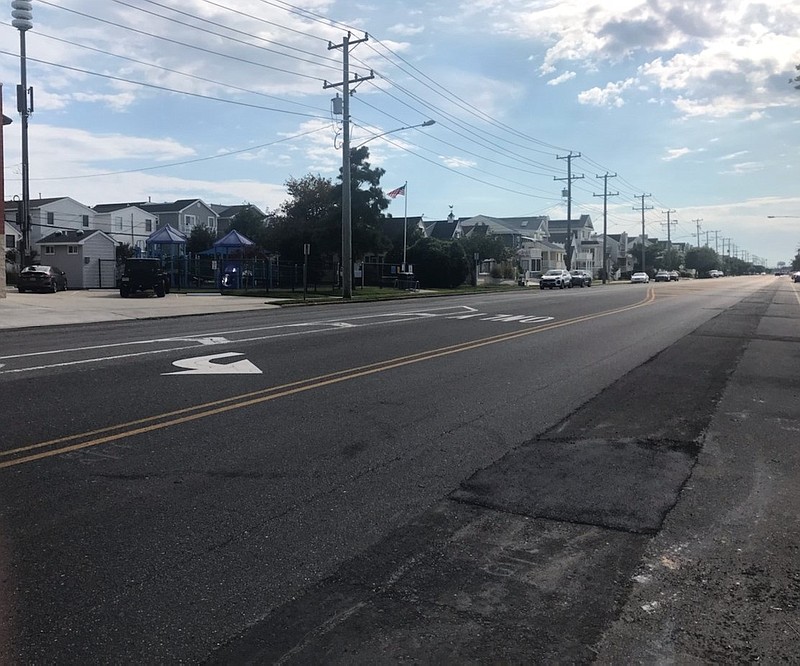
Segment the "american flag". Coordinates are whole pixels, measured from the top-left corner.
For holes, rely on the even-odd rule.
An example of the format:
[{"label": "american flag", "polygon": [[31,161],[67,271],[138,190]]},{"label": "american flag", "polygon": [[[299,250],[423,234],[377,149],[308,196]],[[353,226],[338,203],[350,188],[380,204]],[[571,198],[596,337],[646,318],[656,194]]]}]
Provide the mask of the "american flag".
[{"label": "american flag", "polygon": [[405,196],[406,185],[404,185],[389,192],[388,192],[387,196],[393,199],[399,196]]}]

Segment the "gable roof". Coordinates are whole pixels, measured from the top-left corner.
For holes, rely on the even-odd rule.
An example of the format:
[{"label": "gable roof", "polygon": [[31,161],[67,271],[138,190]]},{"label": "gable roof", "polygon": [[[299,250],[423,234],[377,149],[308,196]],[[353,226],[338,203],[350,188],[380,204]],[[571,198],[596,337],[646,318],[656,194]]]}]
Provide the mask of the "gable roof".
[{"label": "gable roof", "polygon": [[255,245],[254,242],[236,230],[232,230],[221,238],[213,243],[213,248],[226,247],[228,248],[233,247],[246,247]]},{"label": "gable roof", "polygon": [[187,240],[186,236],[168,224],[166,224],[151,234],[146,240],[146,244],[186,244]]},{"label": "gable roof", "polygon": [[95,212],[101,214],[121,210],[126,208],[135,207],[141,208],[141,203],[134,202],[132,203],[114,203],[98,204],[92,207]]},{"label": "gable roof", "polygon": [[486,216],[482,214],[471,218],[462,219],[462,226],[466,233],[468,234],[478,226],[483,226],[492,233],[498,235],[522,235],[542,229],[543,225],[550,219],[546,216],[497,217]]},{"label": "gable roof", "polygon": [[170,202],[155,203],[147,202],[140,202],[133,204],[149,212],[155,213],[160,212],[166,213],[173,212],[179,212],[184,210],[194,204],[199,203],[213,211],[213,208],[197,197],[192,199],[183,199]]},{"label": "gable roof", "polygon": [[266,218],[266,214],[256,206],[252,204],[225,205],[215,204],[209,204],[209,207],[216,213],[219,218],[226,219],[235,217],[239,213],[245,210],[251,209],[261,216]]},{"label": "gable roof", "polygon": [[98,235],[105,238],[116,246],[116,241],[101,230],[63,230],[63,231],[51,233],[39,240],[36,244],[47,245],[71,245],[82,244],[89,238]]}]

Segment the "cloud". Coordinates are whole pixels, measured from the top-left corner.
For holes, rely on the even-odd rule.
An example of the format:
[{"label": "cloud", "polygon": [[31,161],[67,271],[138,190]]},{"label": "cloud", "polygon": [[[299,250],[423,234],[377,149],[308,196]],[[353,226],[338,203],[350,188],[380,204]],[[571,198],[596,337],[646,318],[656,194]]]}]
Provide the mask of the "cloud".
[{"label": "cloud", "polygon": [[737,175],[753,173],[764,170],[764,166],[763,162],[743,162],[741,163],[734,164],[732,170],[721,171],[720,174],[731,175]]},{"label": "cloud", "polygon": [[667,155],[661,158],[664,161],[671,161],[677,159],[693,152],[691,149],[684,147],[680,148],[674,149],[667,149]]},{"label": "cloud", "polygon": [[425,27],[422,25],[413,25],[400,23],[388,28],[388,32],[402,36],[411,36],[419,34],[425,31]]},{"label": "cloud", "polygon": [[749,153],[751,151],[745,150],[741,150],[743,151],[738,151],[730,154],[719,157],[717,161],[726,161],[736,159],[736,158]]},{"label": "cloud", "polygon": [[624,101],[621,94],[636,83],[636,79],[630,78],[623,81],[609,83],[603,88],[595,87],[586,91],[579,93],[578,98],[579,103],[587,105],[597,106],[620,107],[624,105]]},{"label": "cloud", "polygon": [[476,162],[464,158],[453,156],[440,156],[439,157],[443,164],[448,167],[457,169],[470,168],[476,166]]},{"label": "cloud", "polygon": [[575,78],[576,74],[574,71],[567,71],[554,78],[547,81],[547,85],[555,86],[565,82],[571,79]]}]

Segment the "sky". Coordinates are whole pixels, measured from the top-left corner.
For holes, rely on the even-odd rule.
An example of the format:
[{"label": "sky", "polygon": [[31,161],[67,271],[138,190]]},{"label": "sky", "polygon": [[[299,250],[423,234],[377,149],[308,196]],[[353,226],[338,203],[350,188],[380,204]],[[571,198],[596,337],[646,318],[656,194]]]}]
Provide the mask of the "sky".
[{"label": "sky", "polygon": [[[607,233],[641,234],[643,213],[645,234],[775,263],[792,260],[800,244],[800,91],[791,83],[800,60],[800,4],[795,0],[567,0],[406,0],[400,4],[374,0],[236,0],[33,0],[34,28],[25,33],[27,81],[35,93],[29,128],[30,197],[68,196],[85,204],[194,198],[217,204],[251,203],[272,211],[288,198],[285,181],[311,174],[336,179],[341,164],[342,116],[334,113],[333,97],[342,91],[344,38],[350,33],[349,79],[359,78],[350,98],[351,146],[367,143],[371,165],[386,170],[381,182],[385,192],[407,183],[406,197],[395,197],[386,212],[397,217],[423,215],[425,221],[477,215],[565,219],[568,167],[571,176],[572,216],[590,214],[596,231],[603,232],[604,176],[608,174]],[[5,198],[21,195],[20,119],[14,94],[20,79],[20,32],[12,27],[9,2],[0,29],[0,80],[5,114],[15,122],[5,128]]]}]

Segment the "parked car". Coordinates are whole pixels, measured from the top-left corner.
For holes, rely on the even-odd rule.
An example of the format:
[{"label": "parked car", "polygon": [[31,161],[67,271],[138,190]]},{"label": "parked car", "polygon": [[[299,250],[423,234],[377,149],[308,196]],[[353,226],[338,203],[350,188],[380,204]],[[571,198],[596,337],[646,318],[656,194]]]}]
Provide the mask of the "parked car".
[{"label": "parked car", "polygon": [[669,272],[663,270],[659,270],[656,274],[654,278],[654,282],[670,282],[670,276]]},{"label": "parked car", "polygon": [[799,271],[792,274],[792,279],[794,283],[800,283],[800,271]]},{"label": "parked car", "polygon": [[55,266],[43,265],[33,265],[24,268],[20,273],[17,280],[17,287],[19,292],[31,291],[50,292],[54,293],[60,290],[66,291],[68,287],[67,278],[65,273]]},{"label": "parked car", "polygon": [[539,280],[540,289],[550,288],[548,289],[558,288],[562,289],[566,287],[572,288],[572,277],[570,273],[563,269],[551,269],[544,273]]},{"label": "parked car", "polygon": [[669,273],[670,279],[670,281],[679,281],[680,279],[680,273],[676,270],[674,270]]},{"label": "parked car", "polygon": [[713,278],[721,277],[724,276],[724,272],[719,270],[713,269],[708,272],[709,276]]},{"label": "parked car", "polygon": [[572,286],[591,287],[592,283],[592,276],[588,272],[578,269],[570,271],[571,277],[571,282]]},{"label": "parked car", "polygon": [[636,272],[631,275],[630,283],[649,283],[650,279],[649,274],[642,272]]},{"label": "parked car", "polygon": [[125,299],[136,292],[153,291],[157,297],[164,297],[169,291],[169,279],[161,267],[159,260],[154,258],[127,258],[125,262],[123,273],[120,282],[120,296]]}]

